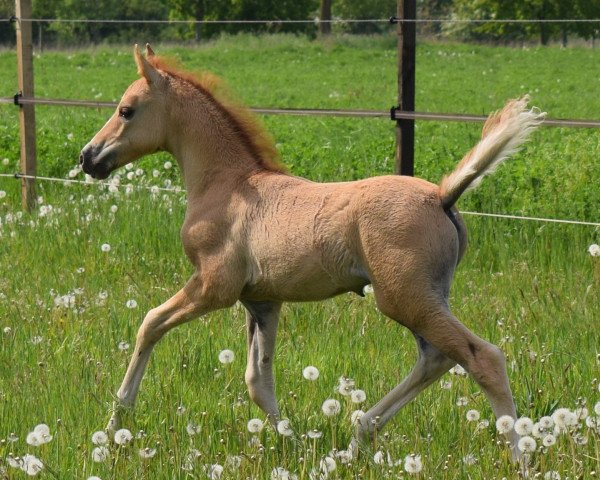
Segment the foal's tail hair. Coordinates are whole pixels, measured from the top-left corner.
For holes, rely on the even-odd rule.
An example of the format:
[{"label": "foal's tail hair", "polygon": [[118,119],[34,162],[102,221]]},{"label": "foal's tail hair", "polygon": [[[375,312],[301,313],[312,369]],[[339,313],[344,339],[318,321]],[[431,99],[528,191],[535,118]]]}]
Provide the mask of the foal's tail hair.
[{"label": "foal's tail hair", "polygon": [[490,115],[483,126],[482,138],[478,144],[466,154],[453,172],[443,178],[438,189],[443,208],[448,211],[463,193],[468,190],[476,187],[484,176],[493,172],[500,163],[518,150],[533,130],[543,121],[545,113],[536,108],[528,109],[529,96],[525,95],[521,99],[509,101],[503,109]]}]

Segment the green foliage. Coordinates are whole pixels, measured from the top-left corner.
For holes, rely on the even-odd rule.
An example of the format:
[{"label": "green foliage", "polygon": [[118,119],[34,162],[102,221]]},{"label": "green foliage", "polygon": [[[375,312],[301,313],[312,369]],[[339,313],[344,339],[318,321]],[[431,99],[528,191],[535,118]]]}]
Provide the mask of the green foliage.
[{"label": "green foliage", "polygon": [[[37,182],[43,208],[30,215],[20,212],[18,181],[0,177],[0,276],[0,439],[0,466],[10,478],[25,478],[5,463],[8,455],[36,454],[47,466],[39,477],[121,479],[206,478],[205,465],[231,465],[231,456],[242,455],[240,470],[227,466],[221,479],[270,478],[275,466],[292,470],[302,480],[334,449],[346,449],[353,432],[348,416],[358,406],[333,391],[340,375],[351,376],[368,397],[362,408],[370,408],[409,372],[416,358],[413,335],[377,312],[373,296],[344,295],[326,302],[284,306],[275,359],[276,389],[282,411],[291,421],[295,436],[285,440],[267,426],[253,442],[245,422],[263,414],[250,403],[244,382],[245,327],[243,310],[237,306],[175,328],[156,347],[142,386],[135,414],[127,415],[125,425],[137,436],[130,445],[111,449],[107,462],[93,462],[91,433],[104,428],[144,313],[167,299],[193,273],[178,239],[185,208],[184,194],[112,191],[103,186]],[[599,231],[591,227],[531,223],[466,216],[471,244],[456,274],[451,297],[453,313],[480,336],[500,345],[508,357],[509,374],[519,413],[537,419],[559,407],[592,409],[599,399],[598,308],[600,301],[600,263],[586,252],[590,243],[600,243]],[[158,53],[176,56],[189,68],[215,70],[249,105],[386,109],[396,100],[394,37],[346,37],[314,42],[300,36],[224,36],[199,48],[155,46]],[[598,60],[596,50],[547,48],[530,49],[425,43],[418,46],[417,106],[420,110],[487,113],[523,92],[532,92],[535,103],[554,117],[594,117],[600,109],[594,66]],[[446,375],[450,389],[437,382],[399,413],[378,438],[376,447],[396,461],[411,453],[421,454],[424,467],[420,478],[518,478],[517,467],[510,463],[485,397],[470,378]],[[459,203],[461,210],[481,210],[598,220],[600,143],[597,130],[541,128],[523,150]],[[293,173],[317,180],[349,180],[393,171],[394,123],[382,120],[271,116],[263,118]],[[126,48],[100,48],[43,53],[34,59],[38,95],[115,100],[136,76],[129,44]],[[107,110],[37,107],[39,172],[67,178],[80,150],[111,114]],[[417,122],[417,173],[436,183],[480,137],[480,124]],[[599,434],[582,425],[531,457],[529,477],[555,470],[564,478],[592,478],[600,453]],[[328,478],[356,479],[408,478],[400,466],[374,463],[372,450],[338,469]],[[18,167],[17,110],[11,105],[0,106],[0,173],[13,173]],[[164,168],[164,153],[138,162],[131,181],[121,169],[122,182],[144,187],[182,182],[177,171]],[[14,91],[15,53],[3,51],[0,55],[0,97]],[[53,440],[39,448],[26,445],[27,434],[40,422],[49,424]],[[333,397],[341,400],[342,414],[330,420],[319,411],[323,400]],[[477,409],[491,424],[485,427],[465,419],[467,409]],[[312,364],[322,372],[316,383],[303,380],[301,371]],[[226,367],[217,361],[219,350],[233,349],[237,359]],[[137,450],[156,447],[156,457],[142,460]],[[315,428],[324,434],[314,441],[302,435]],[[199,425],[198,434],[188,434],[188,423]],[[186,470],[192,448],[200,453]],[[137,308],[126,307],[129,299],[137,300]],[[110,253],[100,250],[103,243],[111,244]],[[474,466],[462,460],[473,454]]]}]

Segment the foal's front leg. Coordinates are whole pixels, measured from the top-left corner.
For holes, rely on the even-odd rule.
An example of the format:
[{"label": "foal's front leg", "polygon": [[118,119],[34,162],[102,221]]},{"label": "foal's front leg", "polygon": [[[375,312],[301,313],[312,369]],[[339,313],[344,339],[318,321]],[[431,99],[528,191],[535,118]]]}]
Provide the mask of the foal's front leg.
[{"label": "foal's front leg", "polygon": [[124,408],[133,407],[146,366],[154,346],[168,330],[182,323],[186,322],[217,308],[201,298],[201,283],[197,275],[194,275],[183,288],[165,303],[149,311],[143,321],[138,331],[134,350],[123,381],[117,393],[117,400],[114,405],[112,415],[106,429],[113,432],[120,428],[120,413]]},{"label": "foal's front leg", "polygon": [[248,359],[245,379],[251,399],[266,413],[270,422],[276,427],[280,415],[275,395],[272,367],[277,329],[281,304],[266,302],[242,302],[247,310]]}]

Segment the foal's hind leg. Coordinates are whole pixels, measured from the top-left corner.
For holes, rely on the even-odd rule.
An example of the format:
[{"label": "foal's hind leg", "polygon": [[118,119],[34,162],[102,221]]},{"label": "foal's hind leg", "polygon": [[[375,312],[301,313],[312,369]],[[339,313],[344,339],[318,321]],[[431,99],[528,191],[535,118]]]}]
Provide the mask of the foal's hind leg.
[{"label": "foal's hind leg", "polygon": [[[401,315],[395,307],[391,307],[385,301],[381,301],[380,307],[389,317],[403,319],[402,323],[423,338],[440,352],[465,368],[479,385],[488,398],[495,416],[508,415],[516,419],[516,410],[506,371],[506,361],[503,352],[497,347],[485,341],[474,334],[452,315],[445,304],[445,300],[438,303],[433,302],[428,305],[412,305],[411,315]],[[519,437],[513,430],[509,435],[513,458],[517,459],[520,455],[516,445]],[[434,295],[424,296],[432,301]]]},{"label": "foal's hind leg", "polygon": [[251,399],[266,413],[271,423],[275,426],[279,418],[279,411],[274,390],[274,382],[272,368],[277,329],[281,304],[264,302],[242,302],[247,310],[248,360],[245,378]]},{"label": "foal's hind leg", "polygon": [[383,427],[397,411],[412,400],[423,390],[451,368],[456,363],[447,357],[423,338],[415,334],[419,353],[419,357],[413,369],[405,379],[362,416],[357,429],[358,437],[363,440],[372,439],[376,431]]}]

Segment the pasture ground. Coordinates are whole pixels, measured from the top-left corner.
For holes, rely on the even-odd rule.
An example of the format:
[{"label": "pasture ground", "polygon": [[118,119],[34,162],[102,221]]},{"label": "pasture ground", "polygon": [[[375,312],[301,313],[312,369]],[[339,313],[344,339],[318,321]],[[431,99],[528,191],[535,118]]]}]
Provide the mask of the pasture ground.
[{"label": "pasture ground", "polygon": [[[469,377],[448,374],[400,412],[378,439],[376,449],[347,463],[333,451],[346,449],[352,433],[350,412],[372,405],[407,374],[416,358],[412,335],[378,313],[372,296],[344,295],[323,303],[286,305],[283,310],[276,355],[277,390],[283,416],[290,419],[294,435],[285,438],[268,427],[255,436],[246,430],[247,421],[263,415],[250,403],[243,380],[245,357],[245,321],[241,308],[218,312],[174,330],[157,346],[143,383],[135,415],[126,419],[135,440],[120,448],[110,446],[106,461],[94,462],[91,435],[105,426],[114,394],[121,381],[143,313],[167,299],[191,273],[177,237],[186,199],[182,193],[77,185],[38,183],[41,208],[31,216],[20,212],[18,181],[0,177],[0,286],[0,477],[21,478],[25,474],[9,466],[10,455],[34,454],[46,464],[39,476],[62,478],[204,478],[217,475],[213,465],[224,465],[223,478],[269,478],[278,466],[307,479],[326,455],[336,458],[337,467],[328,478],[409,478],[402,461],[409,453],[422,456],[421,478],[514,478],[518,475],[496,430],[488,403]],[[558,435],[556,445],[542,447],[541,437],[530,459],[532,475],[556,471],[564,478],[592,478],[600,473],[599,421],[600,333],[600,258],[590,256],[588,246],[600,241],[597,227],[533,223],[466,216],[471,244],[454,280],[451,298],[454,314],[480,335],[504,348],[519,414],[537,420],[563,406],[580,414],[577,424]],[[338,38],[323,42],[288,36],[225,37],[198,48],[153,46],[158,53],[176,56],[187,67],[218,72],[247,104],[259,106],[389,109],[395,102],[395,45],[393,37]],[[525,92],[551,117],[594,118],[600,110],[597,49],[519,48],[424,43],[418,47],[417,110],[486,114]],[[598,130],[541,128],[520,153],[458,203],[460,209],[599,221],[600,137]],[[318,180],[349,180],[393,172],[393,123],[386,120],[274,117],[264,119],[292,173]],[[130,48],[101,47],[63,52],[45,52],[35,58],[37,96],[115,100],[136,76]],[[80,150],[110,115],[110,111],[37,107],[39,174],[68,178]],[[436,183],[478,139],[481,125],[417,122],[416,173]],[[169,157],[157,154],[119,173],[122,185],[179,185],[177,169],[164,167]],[[0,174],[17,172],[19,146],[16,109],[0,107]],[[14,95],[16,82],[14,53],[0,52],[0,96]],[[367,399],[358,405],[335,391],[340,376],[351,377]],[[53,440],[36,448],[25,443],[28,433],[39,423],[48,423]],[[324,417],[320,406],[329,397],[341,401],[341,412],[336,417]],[[321,374],[314,383],[303,378],[302,369],[314,364]],[[236,354],[232,364],[220,364],[218,354],[228,348]],[[156,449],[155,457],[144,459],[137,453],[144,448]],[[481,413],[477,421],[466,420],[470,409]],[[316,428],[321,439],[305,435]]]}]

